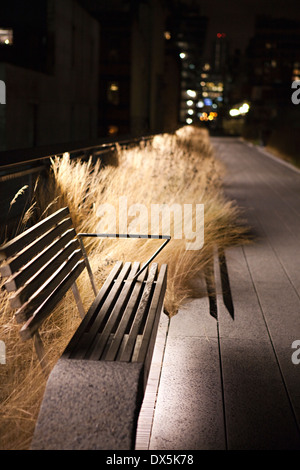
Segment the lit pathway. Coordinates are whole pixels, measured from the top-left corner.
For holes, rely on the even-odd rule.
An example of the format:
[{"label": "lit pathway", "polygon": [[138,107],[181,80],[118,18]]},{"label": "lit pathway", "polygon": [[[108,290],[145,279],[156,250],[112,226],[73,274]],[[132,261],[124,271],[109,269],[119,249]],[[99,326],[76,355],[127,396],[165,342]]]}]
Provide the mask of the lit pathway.
[{"label": "lit pathway", "polygon": [[[227,167],[225,190],[230,199],[235,199],[242,209],[255,237],[255,242],[251,245],[230,249],[225,253],[234,310],[233,318],[223,303],[219,265],[216,255],[215,268],[218,297],[218,322],[210,316],[207,298],[193,300],[168,322],[164,321],[161,331],[160,358],[164,352],[162,370],[157,364],[154,375],[157,379],[161,373],[153,424],[151,405],[146,413],[149,429],[141,417],[141,428],[145,435],[139,434],[137,448],[149,448],[154,450],[237,449],[300,449],[300,365],[293,364],[292,355],[295,351],[292,347],[293,341],[300,340],[300,173],[235,138],[212,138],[217,154]],[[155,379],[152,386],[152,403],[155,403]]]}]

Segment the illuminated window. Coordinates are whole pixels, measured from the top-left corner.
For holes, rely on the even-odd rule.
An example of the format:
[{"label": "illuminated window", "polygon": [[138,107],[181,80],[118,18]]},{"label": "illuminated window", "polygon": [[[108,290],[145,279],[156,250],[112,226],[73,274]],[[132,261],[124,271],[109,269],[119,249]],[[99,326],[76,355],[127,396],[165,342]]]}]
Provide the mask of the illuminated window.
[{"label": "illuminated window", "polygon": [[196,96],[196,91],[190,89],[189,88],[186,92],[189,97],[195,98]]},{"label": "illuminated window", "polygon": [[11,29],[6,29],[0,28],[0,45],[13,45],[13,30]]},{"label": "illuminated window", "polygon": [[114,81],[115,82],[108,82],[107,93],[107,98],[108,102],[114,105],[118,105],[120,101],[119,92],[119,83]]},{"label": "illuminated window", "polygon": [[108,128],[108,134],[111,135],[117,134],[119,130],[118,126],[112,125],[111,124]]}]

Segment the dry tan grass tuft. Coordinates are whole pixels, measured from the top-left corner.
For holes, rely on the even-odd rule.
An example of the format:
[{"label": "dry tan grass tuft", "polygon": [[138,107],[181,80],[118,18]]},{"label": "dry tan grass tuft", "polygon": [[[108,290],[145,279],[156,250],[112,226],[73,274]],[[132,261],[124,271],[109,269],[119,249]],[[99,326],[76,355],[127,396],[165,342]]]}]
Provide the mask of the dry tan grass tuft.
[{"label": "dry tan grass tuft", "polygon": [[[177,204],[181,207],[185,204],[204,204],[204,247],[200,250],[186,250],[185,239],[173,239],[156,259],[160,263],[168,263],[168,284],[166,298],[166,309],[170,316],[175,315],[178,307],[186,297],[200,294],[194,292],[193,281],[196,276],[201,277],[211,260],[211,253],[215,246],[225,248],[241,241],[244,235],[243,230],[236,224],[239,214],[233,203],[225,200],[222,191],[222,177],[224,169],[214,156],[207,131],[188,126],[179,130],[173,135],[167,134],[154,137],[151,141],[127,150],[118,148],[114,156],[114,164],[103,167],[100,161],[72,161],[67,154],[52,161],[52,174],[46,185],[44,181],[38,182],[32,208],[23,217],[23,229],[31,216],[43,218],[64,205],[69,207],[73,221],[78,232],[97,232],[102,221],[98,207],[108,204],[114,207],[118,222],[120,197],[126,198],[127,207],[138,204],[147,209],[143,217],[141,206],[133,206],[136,212],[128,215],[128,221],[138,233],[149,233],[151,226],[151,209],[153,204]],[[2,288],[0,292],[0,339],[5,341],[7,353],[7,364],[0,367],[0,449],[25,449],[29,447],[46,380],[37,363],[31,342],[22,343],[18,335],[19,326],[15,322],[7,300],[7,296]],[[85,239],[85,243],[99,288],[115,260],[146,261],[162,242],[152,240]],[[43,326],[43,339],[45,343],[49,362],[53,367],[80,321],[71,295],[69,292],[65,299]],[[89,305],[92,294],[85,272],[79,278],[79,287],[85,307]],[[171,217],[171,236],[179,229],[178,221]],[[119,223],[106,227],[107,231],[120,230]],[[195,211],[192,212],[190,223],[196,229]]]}]

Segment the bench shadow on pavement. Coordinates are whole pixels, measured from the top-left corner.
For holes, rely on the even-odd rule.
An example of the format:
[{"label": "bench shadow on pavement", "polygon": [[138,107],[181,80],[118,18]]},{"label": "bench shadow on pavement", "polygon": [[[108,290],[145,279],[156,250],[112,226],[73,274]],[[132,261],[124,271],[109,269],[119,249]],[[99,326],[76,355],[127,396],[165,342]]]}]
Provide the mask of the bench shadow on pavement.
[{"label": "bench shadow on pavement", "polygon": [[[220,271],[220,278],[221,282],[222,294],[224,304],[233,320],[234,320],[234,307],[232,297],[229,277],[227,265],[225,252],[223,248],[217,248],[217,255],[218,267]],[[214,258],[212,252],[211,259],[205,271],[205,279],[207,291],[209,302],[209,311],[211,316],[213,316],[217,321],[218,319],[217,296],[215,279]]]}]

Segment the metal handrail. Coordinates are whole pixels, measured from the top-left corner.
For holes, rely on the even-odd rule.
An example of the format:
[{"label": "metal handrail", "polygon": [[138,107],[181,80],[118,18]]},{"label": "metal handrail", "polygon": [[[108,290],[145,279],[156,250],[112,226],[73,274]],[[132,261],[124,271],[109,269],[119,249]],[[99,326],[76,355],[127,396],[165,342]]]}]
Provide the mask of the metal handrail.
[{"label": "metal handrail", "polygon": [[85,142],[58,144],[40,147],[19,149],[0,151],[0,171],[20,165],[44,163],[51,158],[66,153],[76,156],[79,154],[96,151],[97,149],[105,151],[111,150],[117,145],[124,146],[126,145],[140,142],[144,140],[149,140],[156,135],[167,132],[174,132],[175,129],[156,133],[142,134],[133,136],[131,135],[119,136],[115,138],[105,137],[93,142],[89,145]]},{"label": "metal handrail", "polygon": [[[147,261],[139,271],[135,275],[131,280],[135,280],[147,267],[153,260],[162,250],[167,244],[171,240],[171,236],[165,235],[161,235],[139,234],[116,234],[94,233],[78,233],[77,236],[79,240],[83,237],[111,238],[132,238],[155,239],[164,239],[165,241]],[[87,261],[87,255],[83,243],[81,245],[85,256]]]}]

